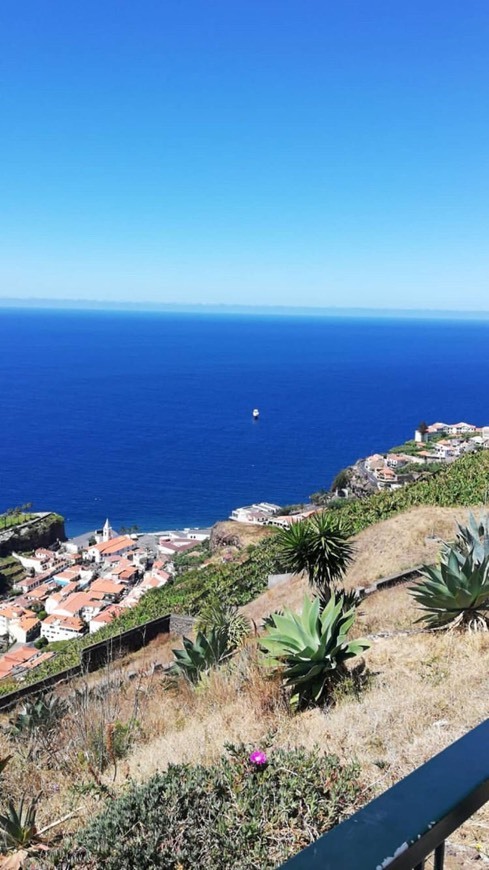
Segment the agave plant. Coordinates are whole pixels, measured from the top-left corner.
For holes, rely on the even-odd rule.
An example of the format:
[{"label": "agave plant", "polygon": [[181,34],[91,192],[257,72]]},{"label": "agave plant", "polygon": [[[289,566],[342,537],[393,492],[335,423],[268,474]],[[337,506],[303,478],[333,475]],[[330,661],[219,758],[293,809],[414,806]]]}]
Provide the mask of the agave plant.
[{"label": "agave plant", "polygon": [[445,544],[441,559],[446,562],[450,555],[454,551],[461,565],[469,554],[475,563],[481,564],[485,559],[489,557],[489,515],[481,516],[478,521],[470,512],[467,526],[457,525],[456,541],[454,545]]},{"label": "agave plant", "polygon": [[454,547],[445,553],[438,567],[424,566],[422,573],[423,578],[409,592],[424,612],[417,621],[423,621],[432,629],[465,627],[471,630],[487,630],[489,623],[489,555],[479,563],[472,552],[462,558],[458,548]]},{"label": "agave plant", "polygon": [[346,662],[369,647],[369,643],[362,639],[347,641],[347,635],[354,622],[356,614],[355,607],[345,611],[343,596],[333,593],[324,607],[317,597],[312,600],[304,598],[302,613],[298,614],[287,611],[282,615],[272,613],[273,626],[269,628],[261,641],[262,649],[271,656],[273,661],[284,668],[283,673],[284,683],[292,689],[290,700],[291,706],[296,709],[312,704],[325,703],[332,686],[348,674]]},{"label": "agave plant", "polygon": [[38,806],[39,796],[28,801],[23,797],[18,808],[16,808],[13,802],[9,801],[8,807],[4,814],[0,814],[0,840],[3,840],[3,846],[6,850],[22,848],[28,846],[35,841],[37,833],[36,824],[37,804]]},{"label": "agave plant", "polygon": [[171,676],[183,676],[193,683],[197,683],[201,675],[228,658],[235,648],[230,645],[228,637],[223,633],[213,629],[206,634],[199,631],[194,642],[184,636],[183,641],[184,650],[176,649],[172,650],[176,660],[169,672]]},{"label": "agave plant", "polygon": [[54,694],[39,695],[32,700],[26,700],[15,717],[10,719],[10,731],[13,736],[31,736],[34,731],[46,733],[54,729],[59,723],[68,710],[68,706],[66,702]]},{"label": "agave plant", "polygon": [[234,649],[241,645],[245,638],[250,634],[251,628],[250,623],[246,616],[240,612],[236,606],[227,604],[218,599],[211,599],[201,610],[197,623],[197,629],[204,634],[207,634],[213,630],[227,638],[229,649]]},{"label": "agave plant", "polygon": [[339,519],[325,512],[320,512],[305,520],[295,523],[288,528],[281,531],[278,538],[282,560],[285,566],[298,573],[306,570],[311,585],[321,594],[325,601],[330,597],[333,584],[341,577],[353,558],[353,546],[348,540],[349,535]]}]

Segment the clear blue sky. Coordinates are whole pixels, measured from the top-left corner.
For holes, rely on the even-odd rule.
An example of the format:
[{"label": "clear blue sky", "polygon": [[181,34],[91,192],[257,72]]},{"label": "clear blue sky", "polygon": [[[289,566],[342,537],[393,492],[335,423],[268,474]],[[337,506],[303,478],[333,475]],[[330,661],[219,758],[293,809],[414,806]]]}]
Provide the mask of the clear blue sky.
[{"label": "clear blue sky", "polygon": [[459,309],[489,309],[489,3],[483,0],[161,0],[2,0],[0,7],[0,173],[0,296],[206,303],[230,303]]}]

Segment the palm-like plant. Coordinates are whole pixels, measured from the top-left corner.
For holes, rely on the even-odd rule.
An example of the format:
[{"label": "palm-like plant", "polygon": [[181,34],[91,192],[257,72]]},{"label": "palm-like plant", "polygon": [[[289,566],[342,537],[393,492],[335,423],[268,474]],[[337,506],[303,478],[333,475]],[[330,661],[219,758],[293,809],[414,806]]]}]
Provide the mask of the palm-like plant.
[{"label": "palm-like plant", "polygon": [[285,566],[296,573],[307,572],[310,584],[321,594],[324,600],[330,599],[332,585],[339,580],[353,558],[353,546],[348,540],[348,534],[338,519],[325,512],[320,512],[305,520],[296,523],[279,533],[279,544],[282,560]]},{"label": "palm-like plant", "polygon": [[354,622],[356,614],[355,607],[345,610],[343,596],[333,593],[324,607],[317,597],[311,600],[305,596],[301,615],[287,611],[283,614],[272,614],[270,618],[273,623],[261,640],[262,649],[271,656],[274,662],[284,668],[283,673],[284,683],[292,689],[290,700],[291,706],[296,709],[312,704],[321,704],[325,702],[333,685],[349,674],[346,662],[369,647],[369,643],[362,639],[347,641],[347,635]]},{"label": "palm-like plant", "polygon": [[471,630],[487,630],[489,623],[489,555],[479,563],[472,552],[465,556],[454,546],[444,554],[439,566],[433,567],[425,566],[422,573],[423,577],[409,592],[424,612],[417,621],[424,621],[430,629],[466,627]]}]

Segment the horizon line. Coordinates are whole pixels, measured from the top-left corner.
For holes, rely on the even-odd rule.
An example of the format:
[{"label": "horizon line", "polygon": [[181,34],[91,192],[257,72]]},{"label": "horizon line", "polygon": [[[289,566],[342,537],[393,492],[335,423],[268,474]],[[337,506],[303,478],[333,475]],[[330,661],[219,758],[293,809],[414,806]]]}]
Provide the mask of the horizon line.
[{"label": "horizon line", "polygon": [[489,310],[473,309],[403,308],[356,306],[323,306],[315,305],[303,306],[263,304],[257,305],[234,303],[188,303],[147,301],[135,302],[128,300],[66,299],[59,299],[47,297],[31,297],[17,298],[0,296],[0,309],[41,309],[106,310],[184,313],[217,314],[297,315],[342,316],[380,316],[415,317],[469,319],[489,319]]}]

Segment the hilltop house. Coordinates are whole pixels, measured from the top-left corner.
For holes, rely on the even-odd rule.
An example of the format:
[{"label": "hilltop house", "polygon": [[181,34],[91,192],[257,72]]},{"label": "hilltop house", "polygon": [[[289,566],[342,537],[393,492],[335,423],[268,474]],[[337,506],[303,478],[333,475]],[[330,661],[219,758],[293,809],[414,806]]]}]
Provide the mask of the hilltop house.
[{"label": "hilltop house", "polygon": [[262,502],[239,508],[232,511],[229,519],[238,522],[249,524],[265,524],[269,519],[280,511],[280,506],[270,503]]},{"label": "hilltop house", "polygon": [[379,485],[388,485],[396,483],[399,479],[393,469],[388,467],[389,466],[384,466],[374,472],[376,478]]},{"label": "hilltop house", "polygon": [[383,456],[379,454],[373,454],[365,459],[365,466],[366,470],[371,472],[375,474],[377,470],[384,468],[385,464],[385,460]]}]

